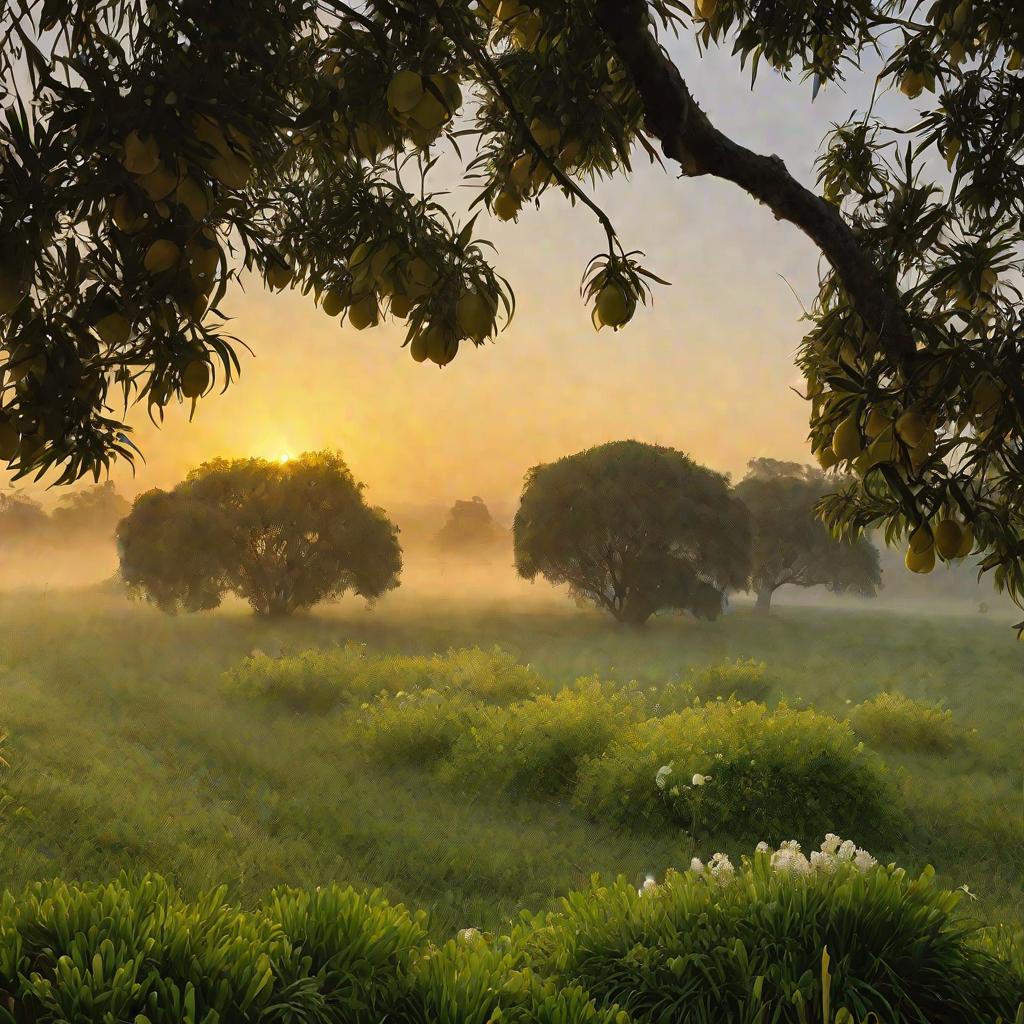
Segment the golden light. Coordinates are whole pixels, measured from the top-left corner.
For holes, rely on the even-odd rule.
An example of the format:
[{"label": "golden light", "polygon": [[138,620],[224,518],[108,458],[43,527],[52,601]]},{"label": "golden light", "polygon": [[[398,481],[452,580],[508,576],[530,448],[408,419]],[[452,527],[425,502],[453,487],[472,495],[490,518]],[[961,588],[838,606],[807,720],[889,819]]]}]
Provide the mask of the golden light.
[{"label": "golden light", "polygon": [[286,452],[279,455],[277,460],[281,465],[288,463],[293,457],[291,453]]}]

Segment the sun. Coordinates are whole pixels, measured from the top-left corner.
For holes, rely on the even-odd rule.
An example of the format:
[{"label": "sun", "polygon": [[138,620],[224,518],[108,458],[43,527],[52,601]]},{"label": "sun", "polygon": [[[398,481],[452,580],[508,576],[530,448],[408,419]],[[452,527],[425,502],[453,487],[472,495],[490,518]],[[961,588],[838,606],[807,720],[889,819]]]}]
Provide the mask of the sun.
[{"label": "sun", "polygon": [[283,465],[291,461],[293,457],[290,452],[282,452],[277,458],[278,463]]}]

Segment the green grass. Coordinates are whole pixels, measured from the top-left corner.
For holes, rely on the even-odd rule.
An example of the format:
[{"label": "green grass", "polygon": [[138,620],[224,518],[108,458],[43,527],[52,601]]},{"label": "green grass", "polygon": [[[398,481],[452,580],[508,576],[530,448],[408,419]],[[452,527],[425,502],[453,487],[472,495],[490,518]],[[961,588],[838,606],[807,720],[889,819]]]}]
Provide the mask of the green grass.
[{"label": "green grass", "polygon": [[220,675],[256,648],[272,654],[347,641],[365,642],[369,653],[429,654],[453,647],[501,645],[557,688],[585,674],[654,687],[729,657],[765,661],[773,687],[766,700],[802,701],[836,715],[888,688],[925,702],[944,700],[963,729],[977,729],[977,742],[946,755],[883,751],[908,816],[875,855],[915,870],[931,861],[946,885],[968,884],[979,900],[972,907],[987,920],[1024,921],[1024,844],[1022,648],[1005,625],[984,617],[911,617],[888,612],[782,609],[770,620],[739,611],[712,624],[662,618],[643,631],[624,630],[596,615],[496,608],[383,606],[369,613],[353,603],[285,623],[267,624],[238,611],[174,619],[96,592],[0,597],[0,730],[8,732],[6,783],[14,802],[4,813],[0,886],[57,876],[87,881],[107,880],[123,868],[158,870],[190,894],[227,882],[233,898],[252,906],[275,885],[351,884],[358,888],[381,886],[390,898],[431,909],[435,934],[470,925],[494,929],[521,908],[541,909],[597,872],[638,880],[716,850],[749,851],[754,837],[720,835],[696,848],[686,836],[640,834],[589,822],[565,801],[460,792],[418,768],[381,770],[350,740],[342,715],[302,715],[262,701],[231,699]]}]

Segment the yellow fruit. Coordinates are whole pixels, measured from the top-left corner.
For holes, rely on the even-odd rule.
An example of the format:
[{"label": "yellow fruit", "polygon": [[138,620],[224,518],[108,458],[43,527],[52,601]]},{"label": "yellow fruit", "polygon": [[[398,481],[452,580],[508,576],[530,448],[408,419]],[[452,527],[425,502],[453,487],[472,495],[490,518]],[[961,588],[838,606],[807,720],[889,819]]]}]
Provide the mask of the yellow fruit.
[{"label": "yellow fruit", "polygon": [[122,160],[122,164],[128,172],[136,175],[146,175],[154,171],[159,164],[159,148],[156,140],[151,134],[144,137],[137,131],[132,131],[126,138],[124,142],[124,156]]},{"label": "yellow fruit", "polygon": [[963,524],[961,527],[961,541],[956,553],[955,557],[960,558],[964,558],[971,554],[974,544],[974,538],[973,527],[969,524]]},{"label": "yellow fruit", "polygon": [[695,12],[698,18],[709,21],[714,18],[717,8],[718,0],[695,0]]},{"label": "yellow fruit", "polygon": [[416,72],[409,70],[402,70],[391,80],[386,93],[388,106],[397,113],[404,114],[413,110],[423,97],[424,89],[421,76]]},{"label": "yellow fruit", "polygon": [[181,257],[181,248],[174,242],[167,239],[158,239],[149,246],[144,257],[144,267],[150,274],[158,274],[169,270],[177,265]]},{"label": "yellow fruit", "polygon": [[396,294],[391,297],[390,306],[390,311],[393,316],[400,319],[406,319],[409,315],[412,309],[412,301],[408,296],[400,294]]},{"label": "yellow fruit", "polygon": [[901,415],[896,422],[896,433],[903,442],[911,448],[916,447],[925,439],[929,428],[929,424],[926,418],[919,412],[911,410]]},{"label": "yellow fruit", "polygon": [[944,561],[959,557],[958,552],[962,543],[962,530],[960,524],[951,519],[944,519],[937,524],[934,534],[934,543],[938,554]]},{"label": "yellow fruit", "polygon": [[629,322],[633,314],[633,304],[630,297],[621,286],[616,283],[612,282],[605,285],[598,294],[596,310],[598,320],[602,325],[617,328]]},{"label": "yellow fruit", "polygon": [[928,77],[922,72],[910,70],[904,73],[900,83],[900,88],[903,93],[910,98],[915,98],[919,96],[924,89],[928,81]]},{"label": "yellow fruit", "polygon": [[157,167],[151,172],[138,178],[138,183],[149,198],[155,202],[165,199],[175,191],[179,182],[179,176],[176,171],[172,170],[162,163],[158,163]]},{"label": "yellow fruit", "polygon": [[442,366],[448,365],[455,357],[458,351],[459,345],[458,339],[453,337],[441,325],[434,325],[427,330],[425,337],[429,359],[437,365]]},{"label": "yellow fruit", "polygon": [[378,310],[376,297],[372,292],[361,297],[352,303],[348,310],[348,323],[357,330],[363,330],[378,323]]},{"label": "yellow fruit", "polygon": [[113,205],[112,216],[113,223],[121,231],[127,234],[134,234],[146,227],[147,219],[138,208],[129,195],[125,194],[117,197]]},{"label": "yellow fruit", "polygon": [[921,553],[934,547],[934,539],[931,531],[927,524],[923,523],[917,527],[911,535],[909,541],[910,550],[916,553]]},{"label": "yellow fruit", "polygon": [[174,195],[175,201],[185,207],[194,220],[203,220],[210,212],[212,205],[208,192],[192,176],[186,176],[179,184]]},{"label": "yellow fruit", "polygon": [[197,359],[189,362],[182,374],[181,383],[182,394],[187,398],[197,398],[202,396],[210,386],[211,378],[210,365],[204,360]]},{"label": "yellow fruit", "polygon": [[204,241],[197,238],[188,243],[187,252],[190,275],[199,282],[212,282],[220,261],[220,249],[215,243]]},{"label": "yellow fruit", "polygon": [[517,20],[513,33],[516,44],[522,49],[531,51],[535,46],[543,30],[543,21],[537,14],[530,12]]},{"label": "yellow fruit", "polygon": [[456,320],[460,336],[469,337],[481,343],[490,334],[494,326],[494,310],[486,299],[477,292],[470,291],[463,294],[458,301],[456,308]]},{"label": "yellow fruit", "polygon": [[867,418],[865,426],[865,433],[868,438],[873,439],[878,437],[893,426],[893,420],[881,409],[876,407],[871,410]]},{"label": "yellow fruit", "polygon": [[116,346],[121,345],[128,341],[131,333],[131,324],[122,314],[115,312],[102,317],[95,325],[95,329],[100,338],[108,345]]},{"label": "yellow fruit", "polygon": [[321,304],[323,310],[328,316],[333,317],[339,316],[345,307],[345,300],[343,295],[335,290],[329,289],[324,293]]},{"label": "yellow fruit", "polygon": [[855,459],[861,454],[861,438],[856,415],[852,415],[842,421],[837,427],[834,433],[832,444],[833,451],[839,461],[846,461]]},{"label": "yellow fruit", "polygon": [[917,553],[912,548],[908,548],[905,558],[905,564],[908,569],[914,573],[925,574],[929,573],[935,568],[935,551],[934,546],[930,546],[926,549]]},{"label": "yellow fruit", "polygon": [[576,165],[579,161],[582,151],[582,144],[577,140],[571,140],[562,150],[558,157],[558,163],[563,168],[570,168]]},{"label": "yellow fruit", "polygon": [[878,464],[892,462],[899,456],[893,431],[890,427],[877,437],[868,447],[866,451],[867,460],[870,467]]},{"label": "yellow fruit", "polygon": [[266,279],[271,288],[276,290],[280,290],[286,287],[291,283],[293,276],[293,272],[290,266],[282,261],[275,260],[271,262],[266,271]]},{"label": "yellow fruit", "polygon": [[8,420],[0,420],[0,461],[9,462],[17,456],[20,445],[20,434]]},{"label": "yellow fruit", "polygon": [[395,241],[389,241],[374,252],[370,262],[370,272],[375,279],[379,281],[385,278],[401,252],[400,246]]},{"label": "yellow fruit", "polygon": [[418,288],[428,290],[432,288],[436,282],[438,277],[437,271],[422,257],[416,257],[409,263],[408,274],[410,282]]},{"label": "yellow fruit", "polygon": [[438,130],[451,116],[445,103],[429,89],[424,91],[423,95],[417,104],[408,114],[409,119],[416,122],[420,127],[429,132]]},{"label": "yellow fruit", "polygon": [[533,156],[526,154],[517,159],[513,165],[511,170],[509,179],[512,185],[521,192],[526,190],[529,186],[532,179],[533,163]]},{"label": "yellow fruit", "polygon": [[241,190],[247,185],[251,172],[251,165],[242,157],[232,152],[225,155],[219,155],[208,162],[207,168],[212,176],[223,185],[232,190]]},{"label": "yellow fruit", "polygon": [[823,470],[827,471],[837,464],[838,459],[832,448],[829,446],[820,449],[814,453],[817,460],[820,466]]},{"label": "yellow fruit", "polygon": [[558,128],[541,118],[534,118],[530,125],[530,130],[536,144],[546,151],[556,149],[560,142],[561,134]]},{"label": "yellow fruit", "polygon": [[226,156],[230,154],[231,150],[226,138],[218,123],[211,118],[201,115],[196,115],[192,121],[192,127],[193,135],[199,142],[215,151],[219,155]]},{"label": "yellow fruit", "polygon": [[952,137],[946,140],[943,149],[948,169],[951,170],[956,160],[962,146],[962,140],[956,137]]},{"label": "yellow fruit", "polygon": [[427,360],[429,354],[428,349],[427,336],[425,331],[419,331],[413,338],[410,344],[410,352],[415,362],[421,363]]},{"label": "yellow fruit", "polygon": [[502,190],[495,198],[492,203],[492,210],[498,218],[504,221],[508,221],[517,217],[521,207],[521,202],[517,194],[507,190]]}]

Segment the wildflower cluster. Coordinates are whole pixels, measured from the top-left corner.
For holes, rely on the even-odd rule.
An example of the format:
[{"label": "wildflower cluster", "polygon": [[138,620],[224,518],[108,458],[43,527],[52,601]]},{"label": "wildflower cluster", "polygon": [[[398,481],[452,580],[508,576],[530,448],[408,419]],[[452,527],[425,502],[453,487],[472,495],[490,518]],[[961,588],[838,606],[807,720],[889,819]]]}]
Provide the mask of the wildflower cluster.
[{"label": "wildflower cluster", "polygon": [[[743,857],[744,867],[763,861],[768,864],[775,874],[793,876],[811,876],[817,874],[832,874],[845,865],[850,865],[862,874],[878,866],[879,862],[867,851],[852,842],[829,832],[818,849],[806,857],[798,840],[783,841],[775,851],[764,841],[757,843],[753,860]],[[693,875],[701,875],[722,883],[730,882],[736,875],[736,869],[726,852],[715,852],[706,864],[697,856],[691,859],[689,870]],[[654,876],[648,875],[638,892],[642,894],[658,892],[659,886]]]}]

